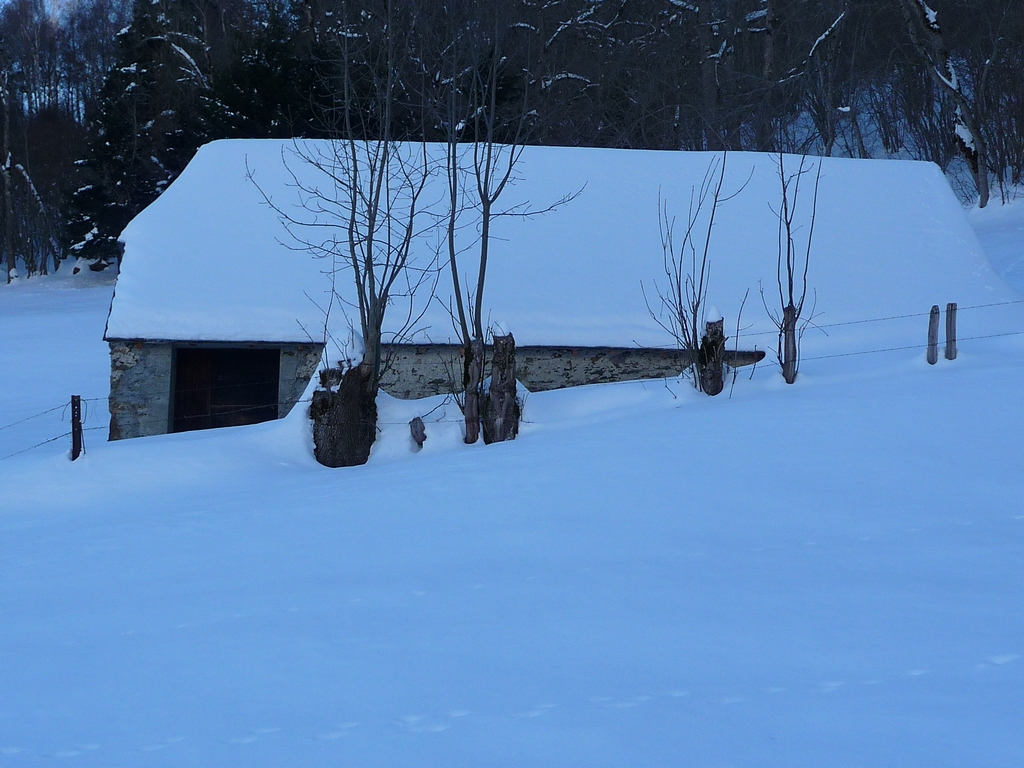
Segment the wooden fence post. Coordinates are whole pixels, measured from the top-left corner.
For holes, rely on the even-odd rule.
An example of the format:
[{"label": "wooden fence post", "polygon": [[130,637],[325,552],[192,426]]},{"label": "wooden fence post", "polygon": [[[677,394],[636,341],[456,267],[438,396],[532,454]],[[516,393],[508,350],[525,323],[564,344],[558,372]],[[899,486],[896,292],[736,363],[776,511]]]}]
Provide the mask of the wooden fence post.
[{"label": "wooden fence post", "polygon": [[946,312],[946,332],[945,359],[950,360],[955,360],[957,356],[957,334],[956,330],[957,314],[957,305],[955,302],[947,303]]},{"label": "wooden fence post", "polygon": [[928,332],[927,362],[932,365],[937,364],[938,354],[938,332],[940,311],[938,305],[933,305],[930,312]]},{"label": "wooden fence post", "polygon": [[71,431],[72,443],[71,460],[74,461],[81,455],[83,446],[82,435],[82,422],[81,399],[80,395],[72,395],[71,400],[71,419],[72,427]]}]

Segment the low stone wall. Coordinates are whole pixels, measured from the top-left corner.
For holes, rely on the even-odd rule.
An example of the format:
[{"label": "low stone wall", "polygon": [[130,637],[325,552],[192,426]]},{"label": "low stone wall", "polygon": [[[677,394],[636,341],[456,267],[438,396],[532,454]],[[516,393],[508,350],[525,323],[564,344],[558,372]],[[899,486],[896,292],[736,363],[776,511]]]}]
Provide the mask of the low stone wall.
[{"label": "low stone wall", "polygon": [[[109,438],[113,440],[168,433],[172,419],[174,349],[179,348],[206,347],[277,347],[281,349],[278,412],[281,419],[297,404],[320,363],[322,346],[313,344],[252,344],[178,343],[161,341],[115,340],[109,342],[111,358],[111,382],[109,404],[111,416]],[[642,348],[525,346],[517,348],[517,378],[529,391],[542,391],[581,385],[678,376],[690,363],[687,354],[678,350]],[[387,393],[402,399],[413,399],[461,390],[462,370],[461,346],[397,344],[386,346],[387,367],[380,385]],[[734,366],[749,365],[765,357],[763,352],[726,352],[726,362]]]},{"label": "low stone wall", "polygon": [[[516,360],[517,378],[530,391],[542,391],[581,385],[678,376],[691,363],[686,352],[674,349],[595,347],[522,346],[517,348]],[[454,345],[403,345],[387,345],[386,352],[388,367],[382,379],[382,388],[391,395],[405,400],[461,390],[462,368],[462,348]],[[725,358],[728,364],[738,366],[752,364],[765,357],[763,352],[727,352]]]}]

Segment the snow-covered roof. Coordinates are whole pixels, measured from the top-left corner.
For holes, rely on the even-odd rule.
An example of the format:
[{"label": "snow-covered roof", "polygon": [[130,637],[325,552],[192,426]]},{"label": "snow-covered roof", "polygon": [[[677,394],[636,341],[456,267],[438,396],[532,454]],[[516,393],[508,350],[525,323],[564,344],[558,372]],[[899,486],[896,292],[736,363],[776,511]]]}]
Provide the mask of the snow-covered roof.
[{"label": "snow-covered roof", "polygon": [[[106,337],[210,341],[303,341],[321,336],[329,291],[328,263],[298,248],[274,209],[304,216],[292,173],[306,184],[323,183],[295,153],[315,151],[324,144],[269,140],[228,140],[205,145],[167,191],[129,224],[122,236],[125,252],[106,332]],[[569,194],[577,197],[553,211],[533,218],[505,217],[495,220],[484,306],[490,325],[514,333],[519,344],[670,346],[673,342],[650,316],[640,283],[656,301],[655,281],[665,286],[658,200],[677,218],[677,234],[685,224],[693,187],[699,186],[716,154],[529,146],[516,167],[516,179],[499,200],[499,209],[543,208]],[[930,163],[823,158],[809,275],[818,323],[833,323],[926,311],[934,302],[980,303],[1018,297],[991,270],[961,207],[939,169]],[[777,302],[778,209],[780,194],[776,156],[751,153],[730,153],[722,193],[742,192],[719,206],[710,246],[712,263],[708,301],[724,313],[728,333],[747,289],[750,293],[742,316],[750,334],[772,329],[758,292],[762,285],[769,307]],[[451,291],[448,273],[443,270],[415,340],[447,341],[454,336],[447,306]],[[813,175],[804,179],[796,217],[801,243],[808,231]],[[438,236],[429,232],[418,242],[416,257],[422,266],[438,252]],[[430,182],[423,199],[430,205],[445,198],[446,182],[441,176]],[[346,301],[354,299],[350,275],[344,271],[335,284]],[[476,269],[471,247],[460,264],[467,273]],[[461,236],[468,247],[476,232],[469,226]],[[799,158],[785,157],[787,171],[796,170]],[[409,307],[395,306],[392,313],[405,319]],[[758,346],[771,346],[769,335]]]}]

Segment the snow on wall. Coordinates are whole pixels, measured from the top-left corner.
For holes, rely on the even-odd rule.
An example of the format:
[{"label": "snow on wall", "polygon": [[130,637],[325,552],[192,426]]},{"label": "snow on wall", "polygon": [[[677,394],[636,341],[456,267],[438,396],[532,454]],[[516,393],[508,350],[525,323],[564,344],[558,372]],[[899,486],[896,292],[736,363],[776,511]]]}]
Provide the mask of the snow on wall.
[{"label": "snow on wall", "polygon": [[[296,155],[296,148],[323,149],[325,143],[266,140],[227,140],[205,145],[178,179],[124,230],[125,254],[108,322],[106,338],[300,342],[323,337],[324,307],[330,293],[329,262],[299,249],[246,171],[280,210],[305,218],[292,172],[306,184],[323,184],[324,179]],[[715,154],[574,148],[529,147],[524,151],[515,180],[499,201],[499,208],[545,207],[569,194],[577,197],[553,211],[533,218],[503,217],[495,222],[484,306],[486,317],[495,328],[514,332],[520,344],[668,346],[673,342],[648,313],[640,283],[655,297],[652,281],[665,282],[659,223],[659,195],[683,227],[693,187],[699,185]],[[824,158],[808,282],[816,293],[816,323],[830,323],[927,311],[932,304],[953,301],[966,305],[1019,297],[993,273],[964,214],[938,167],[928,163]],[[772,345],[771,325],[757,291],[763,285],[769,308],[778,303],[776,283],[779,183],[775,156],[752,153],[729,154],[723,193],[742,192],[720,206],[711,242],[712,270],[708,299],[725,315],[728,334],[746,290],[750,289],[743,321],[761,348]],[[430,303],[414,341],[448,342],[454,334],[447,309],[450,281],[442,271],[436,300]],[[442,245],[424,217],[416,251],[417,262],[424,266]],[[447,182],[439,176],[427,184],[425,216],[440,213]],[[800,241],[808,232],[812,177],[805,178],[797,212]],[[474,222],[464,218],[462,272],[474,273]],[[804,348],[842,349],[842,333],[808,334]],[[354,300],[350,272],[341,271],[335,284],[346,301]],[[399,302],[391,310],[392,317],[405,316],[409,307]],[[346,319],[335,310],[332,323],[343,329]],[[799,158],[785,157],[787,170],[796,170]],[[902,342],[886,329],[886,343]],[[417,311],[429,297],[419,296]]]}]

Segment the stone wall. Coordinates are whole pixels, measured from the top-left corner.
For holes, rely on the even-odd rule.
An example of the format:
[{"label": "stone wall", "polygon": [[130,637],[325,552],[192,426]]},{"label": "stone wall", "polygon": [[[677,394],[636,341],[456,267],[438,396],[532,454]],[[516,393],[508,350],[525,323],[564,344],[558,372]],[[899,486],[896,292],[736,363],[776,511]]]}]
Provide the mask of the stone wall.
[{"label": "stone wall", "polygon": [[110,342],[111,368],[109,406],[111,416],[109,434],[110,440],[168,433],[169,427],[172,374],[173,346],[169,343],[151,343],[116,340]]},{"label": "stone wall", "polygon": [[174,349],[178,347],[279,347],[281,351],[278,396],[278,418],[286,416],[302,396],[311,377],[319,366],[322,346],[314,344],[275,344],[179,343],[133,340],[113,340],[109,342],[111,360],[109,407],[111,416],[109,432],[109,440],[164,434],[171,429]]},{"label": "stone wall", "polygon": [[[685,352],[675,349],[591,347],[518,346],[516,357],[517,379],[530,391],[536,392],[574,386],[644,379],[669,378],[677,376],[689,365],[689,357]],[[386,358],[390,364],[382,379],[382,388],[394,397],[412,399],[453,391],[453,377],[461,391],[462,365],[462,348],[454,345],[402,345],[387,345]],[[764,357],[764,352],[738,352],[726,351],[726,363],[737,366],[753,364]]]},{"label": "stone wall", "polygon": [[281,351],[279,385],[279,409],[278,418],[285,418],[303,395],[310,380],[320,366],[323,345],[317,344],[282,345]]},{"label": "stone wall", "polygon": [[[110,440],[167,433],[171,424],[174,348],[179,347],[281,347],[278,418],[286,416],[301,398],[308,383],[320,365],[322,344],[205,344],[111,340]],[[530,391],[541,391],[588,384],[675,377],[690,364],[687,355],[679,350],[642,348],[525,346],[517,348],[517,379]],[[388,393],[401,399],[414,399],[461,389],[462,366],[461,347],[454,345],[426,345],[398,344],[386,346],[387,367],[380,386]],[[763,352],[726,352],[726,362],[736,366],[751,364],[765,357]]]}]

